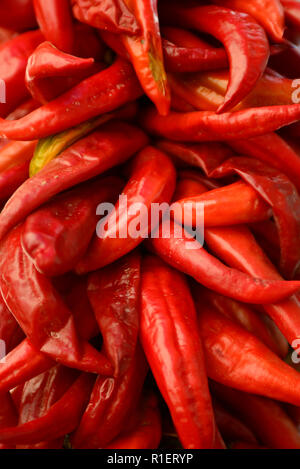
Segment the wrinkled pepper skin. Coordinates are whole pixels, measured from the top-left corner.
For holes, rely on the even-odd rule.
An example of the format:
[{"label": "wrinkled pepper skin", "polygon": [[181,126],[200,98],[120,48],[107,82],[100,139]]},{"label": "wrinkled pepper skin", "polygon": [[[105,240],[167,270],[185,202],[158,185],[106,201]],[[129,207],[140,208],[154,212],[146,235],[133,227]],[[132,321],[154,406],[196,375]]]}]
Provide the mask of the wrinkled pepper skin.
[{"label": "wrinkled pepper skin", "polygon": [[211,402],[208,389],[201,342],[196,332],[196,313],[188,287],[183,276],[155,257],[148,257],[143,260],[142,273],[141,314],[141,341],[155,379],[171,413],[173,421],[183,446],[188,449],[212,448],[215,440],[215,426]]}]

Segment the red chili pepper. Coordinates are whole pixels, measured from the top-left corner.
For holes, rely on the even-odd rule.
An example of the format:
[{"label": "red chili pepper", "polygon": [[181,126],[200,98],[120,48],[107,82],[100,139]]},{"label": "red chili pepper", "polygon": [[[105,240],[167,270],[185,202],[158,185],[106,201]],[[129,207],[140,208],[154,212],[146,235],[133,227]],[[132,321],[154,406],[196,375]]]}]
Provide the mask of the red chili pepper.
[{"label": "red chili pepper", "polygon": [[26,85],[32,96],[35,100],[43,104],[47,103],[76,85],[81,81],[105,68],[99,64],[95,64],[93,58],[85,59],[79,58],[65,53],[58,50],[49,42],[44,42],[36,48],[33,54],[29,57],[26,70],[26,78],[25,76]]},{"label": "red chili pepper", "polygon": [[197,333],[196,313],[191,295],[183,275],[172,269],[156,257],[146,257],[142,266],[141,319],[141,341],[155,379],[171,413],[173,421],[182,444],[186,448],[191,449],[212,448],[215,440],[215,426],[211,401],[208,389],[203,357],[202,346]]},{"label": "red chili pepper", "polygon": [[22,236],[22,246],[31,259],[38,271],[48,276],[56,276],[61,275],[73,269],[84,254],[95,231],[97,222],[96,210],[99,203],[104,202],[115,201],[123,186],[122,180],[116,177],[109,177],[101,179],[58,196],[58,197],[32,214],[26,219]]},{"label": "red chili pepper", "polygon": [[107,30],[113,33],[120,34],[120,33],[135,34],[140,31],[140,27],[134,15],[130,10],[124,0],[95,0],[71,0],[71,3],[73,7],[73,14],[79,21],[90,24],[92,26],[101,29]]},{"label": "red chili pepper", "polygon": [[216,381],[239,390],[264,396],[298,405],[300,401],[299,395],[300,379],[299,373],[285,363],[254,336],[237,324],[217,312],[212,308],[203,304],[198,308],[199,318],[199,331],[203,341],[208,377]]},{"label": "red chili pepper", "polygon": [[1,248],[3,254],[1,259],[2,273],[0,284],[1,292],[6,303],[30,341],[42,352],[62,363],[74,367],[84,367],[84,363],[80,363],[80,358],[85,356],[93,358],[95,364],[101,373],[111,374],[112,368],[109,361],[86,342],[80,341],[77,335],[73,317],[59,295],[53,287],[50,281],[36,270],[33,264],[22,249],[21,243],[22,225],[20,225],[8,235]]},{"label": "red chili pepper", "polygon": [[11,228],[33,211],[55,195],[65,190],[100,174],[112,167],[124,162],[147,144],[147,138],[144,133],[137,128],[125,123],[108,123],[95,132],[71,146],[33,177],[27,180],[16,192],[7,204],[0,217],[0,239]]},{"label": "red chili pepper", "polygon": [[271,205],[276,223],[279,232],[281,253],[281,269],[288,278],[292,278],[300,262],[300,248],[299,244],[300,230],[300,197],[295,187],[285,175],[257,160],[239,157],[229,159],[217,169],[211,173],[211,176],[223,177],[233,173],[236,173],[256,190],[267,203]]},{"label": "red chili pepper", "polygon": [[127,431],[122,433],[107,446],[106,449],[157,449],[159,445],[162,436],[161,423],[161,419],[158,407],[157,397],[152,393],[150,396],[144,399],[139,409],[140,417],[135,429],[130,432]]},{"label": "red chili pepper", "polygon": [[[0,423],[0,430],[8,426],[16,426],[18,421],[18,417],[17,412],[12,399],[9,393],[1,394],[1,400]],[[5,449],[15,449],[14,443],[10,444],[0,444],[0,450]]]},{"label": "red chili pepper", "polygon": [[300,157],[292,147],[281,137],[275,133],[270,133],[268,134],[245,140],[233,140],[229,142],[230,147],[237,153],[243,155],[252,157],[258,159],[275,168],[288,176],[290,180],[294,183],[298,190],[300,190]]},{"label": "red chili pepper", "polygon": [[32,99],[28,99],[21,104],[10,113],[6,118],[6,120],[15,120],[20,119],[39,107],[39,103]]},{"label": "red chili pepper", "polygon": [[219,428],[221,433],[225,440],[234,441],[239,440],[254,444],[256,444],[257,440],[254,434],[241,420],[231,413],[222,405],[220,401],[213,399],[213,405],[216,422]]},{"label": "red chili pepper", "polygon": [[[21,34],[0,46],[0,76],[2,81],[0,110],[0,114],[3,118],[12,111],[27,98],[28,94],[25,84],[25,72],[28,58],[39,44],[43,41],[43,37],[40,31],[32,31]],[[5,99],[3,104],[3,96],[2,96],[5,90]],[[9,6],[7,10],[11,10]],[[26,141],[26,135],[24,139]]]},{"label": "red chili pepper", "polygon": [[[265,398],[237,391],[214,382],[211,382],[211,388],[214,394],[236,412],[251,429],[259,439],[261,443],[271,448],[278,449],[298,449],[300,446],[300,437],[296,427],[285,412],[280,404]],[[236,438],[240,440],[247,441],[245,438]]]},{"label": "red chili pepper", "polygon": [[120,434],[126,427],[128,420],[134,411],[139,400],[148,368],[143,352],[138,345],[131,365],[125,373],[118,378],[105,378],[101,376],[98,377],[91,395],[90,401],[79,425],[72,439],[72,446],[77,449],[83,448],[88,449],[97,449],[104,448]]},{"label": "red chili pepper", "polygon": [[60,132],[83,122],[91,118],[116,109],[127,103],[136,100],[142,93],[138,81],[130,64],[122,59],[117,59],[115,63],[107,69],[96,74],[84,80],[80,83],[51,102],[46,104],[23,118],[16,121],[10,121],[0,120],[0,134],[16,140],[30,140],[43,138]]},{"label": "red chili pepper", "polygon": [[87,404],[94,380],[94,376],[83,372],[57,402],[54,403],[42,416],[31,421],[17,426],[8,427],[0,429],[0,441],[4,443],[25,444],[37,443],[57,438],[73,431],[77,426]]},{"label": "red chili pepper", "polygon": [[[152,134],[169,139],[177,141],[204,142],[202,141],[218,141],[222,140],[227,141],[244,139],[254,137],[268,133],[290,124],[299,120],[300,116],[300,105],[294,104],[292,105],[272,106],[248,109],[235,112],[218,115],[215,112],[203,111],[184,113],[178,113],[171,111],[167,117],[159,116],[153,107],[143,110],[143,114],[140,115],[140,120],[144,128]],[[0,122],[0,133],[3,124]]]},{"label": "red chili pepper", "polygon": [[181,26],[211,34],[222,42],[227,52],[230,62],[230,80],[224,101],[218,109],[218,112],[224,112],[229,110],[241,101],[252,90],[256,83],[262,75],[266,67],[270,51],[268,41],[263,28],[250,16],[246,14],[233,11],[223,7],[208,5],[210,6],[182,8],[180,4],[162,3],[160,10],[160,16],[162,20],[168,24],[172,23]]},{"label": "red chili pepper", "polygon": [[74,31],[70,5],[68,0],[47,0],[46,2],[43,0],[33,0],[36,18],[41,30],[47,41],[49,41],[54,44],[57,48],[65,52],[71,53],[73,52],[75,31]]},{"label": "red chili pepper", "polygon": [[3,343],[5,347],[5,353],[7,354],[17,346],[21,341],[25,337],[17,322],[14,317],[8,309],[1,295],[0,296],[0,339]]},{"label": "red chili pepper", "polygon": [[[152,250],[173,267],[191,276],[200,283],[209,288],[237,300],[248,303],[261,304],[269,304],[273,302],[279,301],[290,296],[299,289],[299,282],[295,281],[283,281],[279,282],[265,279],[261,280],[257,278],[248,276],[237,270],[228,268],[217,259],[208,253],[197,240],[193,239],[186,231],[180,228],[179,232],[174,230],[175,223],[170,223],[170,237],[152,237],[150,245]],[[161,226],[161,233],[169,233],[169,223],[163,222]]]},{"label": "red chili pepper", "polygon": [[[153,147],[148,146],[138,154],[133,162],[132,170],[130,178],[122,193],[127,199],[127,204],[119,201],[114,210],[100,225],[101,237],[95,237],[86,254],[78,264],[76,270],[80,274],[97,269],[114,261],[132,250],[144,240],[152,229],[150,212],[152,203],[159,204],[170,201],[175,189],[175,182],[176,174],[172,163],[168,156]],[[164,171],[160,171],[163,166]],[[144,207],[148,209],[143,211]]]},{"label": "red chili pepper", "polygon": [[161,115],[167,115],[170,108],[170,93],[164,66],[162,44],[158,19],[157,4],[157,0],[125,0],[125,2],[133,12],[140,26],[141,30],[137,35],[123,35],[122,40],[128,52],[138,78],[144,91],[157,107],[158,111]]},{"label": "red chili pepper", "polygon": [[126,372],[132,361],[136,348],[138,335],[139,317],[140,270],[140,263],[141,261],[139,253],[133,252],[123,258],[119,261],[89,276],[87,289],[89,299],[95,313],[96,319],[103,337],[104,352],[114,367],[114,375],[117,376]]},{"label": "red chili pepper", "polygon": [[272,214],[270,208],[250,185],[241,182],[237,182],[226,186],[215,189],[200,195],[187,197],[175,203],[172,215],[179,224],[182,219],[187,226],[195,227],[198,219],[198,206],[204,211],[204,219],[205,227],[216,226],[233,225],[265,220],[270,218]]},{"label": "red chili pepper", "polygon": [[275,42],[280,42],[283,40],[284,26],[284,11],[281,4],[285,1],[281,2],[278,0],[251,0],[250,2],[247,0],[213,0],[213,3],[235,10],[247,13],[255,18],[261,25]]},{"label": "red chili pepper", "polygon": [[32,0],[1,0],[0,5],[0,26],[6,28],[11,29],[15,31],[24,31],[36,27],[36,20],[34,12],[33,4]]}]

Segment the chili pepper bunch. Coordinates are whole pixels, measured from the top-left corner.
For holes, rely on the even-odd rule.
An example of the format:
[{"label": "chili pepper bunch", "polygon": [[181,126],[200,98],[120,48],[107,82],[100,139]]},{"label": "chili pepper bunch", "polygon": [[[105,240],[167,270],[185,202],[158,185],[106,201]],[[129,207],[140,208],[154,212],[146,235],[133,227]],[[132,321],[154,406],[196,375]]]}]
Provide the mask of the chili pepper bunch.
[{"label": "chili pepper bunch", "polygon": [[[0,364],[0,449],[152,449],[159,448],[214,449],[300,448],[300,375],[297,369],[300,329],[300,2],[281,0],[222,0],[185,2],[165,0],[0,0],[0,201],[0,339],[6,352]],[[151,208],[159,204],[161,212],[155,225]],[[204,211],[203,241],[198,237],[199,221]],[[102,203],[112,207],[108,215],[101,210]],[[137,236],[128,234],[129,227],[135,225]]]}]

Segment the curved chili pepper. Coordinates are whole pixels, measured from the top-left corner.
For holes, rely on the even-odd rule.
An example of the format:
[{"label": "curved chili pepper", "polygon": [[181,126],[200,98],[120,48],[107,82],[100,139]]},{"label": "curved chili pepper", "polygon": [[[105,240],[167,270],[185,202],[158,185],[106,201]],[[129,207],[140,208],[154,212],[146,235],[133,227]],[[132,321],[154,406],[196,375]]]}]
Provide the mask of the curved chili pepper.
[{"label": "curved chili pepper", "polygon": [[[113,262],[139,245],[152,229],[150,212],[152,203],[161,204],[170,201],[175,189],[175,181],[176,175],[174,167],[168,156],[153,147],[149,146],[140,152],[133,162],[132,172],[129,180],[123,191],[122,196],[126,197],[127,203],[118,202],[113,212],[98,226],[98,232],[102,235],[94,238],[86,254],[78,264],[76,270],[80,274],[94,270]],[[143,211],[141,207],[146,207],[147,211]],[[135,231],[130,231],[132,226]],[[163,166],[164,172],[160,171]]]},{"label": "curved chili pepper", "polygon": [[203,341],[208,377],[216,381],[239,390],[264,396],[298,405],[300,401],[299,393],[300,381],[299,373],[285,363],[254,336],[237,324],[217,312],[212,308],[202,304],[198,309],[199,317],[199,331]]},{"label": "curved chili pepper", "polygon": [[122,433],[107,446],[106,449],[154,449],[158,448],[162,434],[160,413],[158,407],[157,397],[152,393],[150,396],[144,399],[139,409],[140,417],[135,429],[130,432],[126,432]]},{"label": "curved chili pepper", "polygon": [[39,103],[32,99],[28,99],[21,104],[10,113],[6,118],[6,120],[15,120],[20,119],[39,107]]},{"label": "curved chili pepper", "polygon": [[117,376],[126,372],[132,361],[136,349],[139,325],[139,303],[140,281],[140,255],[135,252],[126,256],[119,261],[89,276],[87,290],[89,299],[94,311],[96,319],[103,337],[104,352],[114,367],[114,375]]},{"label": "curved chili pepper", "polygon": [[57,48],[65,52],[72,53],[74,45],[74,41],[75,31],[74,31],[70,5],[68,0],[47,0],[46,2],[43,0],[33,0],[36,18],[41,30],[47,41],[49,41],[54,44]]},{"label": "curved chili pepper", "polygon": [[277,169],[288,176],[290,180],[294,183],[298,190],[300,190],[300,158],[293,148],[281,137],[275,133],[271,133],[264,135],[245,140],[233,140],[227,143],[239,154],[252,157],[260,160]]},{"label": "curved chili pepper", "polygon": [[35,28],[37,26],[34,11],[33,4],[32,0],[1,0],[0,5],[0,26],[6,28],[11,29],[14,31],[24,31]]},{"label": "curved chili pepper", "polygon": [[26,162],[16,164],[16,165],[9,168],[0,173],[0,199],[5,202],[18,188],[22,184],[25,182],[28,177],[29,169],[29,161],[24,161]]},{"label": "curved chili pepper", "polygon": [[147,136],[137,128],[125,123],[114,122],[106,124],[97,131],[76,143],[63,152],[58,158],[53,160],[40,172],[28,180],[17,190],[0,215],[0,239],[11,228],[33,211],[55,195],[65,190],[100,174],[112,167],[124,162],[147,144]]},{"label": "curved chili pepper", "polygon": [[[177,141],[186,141],[195,142],[245,139],[268,133],[290,124],[299,120],[300,116],[300,104],[263,107],[243,110],[232,113],[225,113],[219,116],[213,112],[203,111],[184,113],[178,113],[171,111],[167,117],[158,115],[154,107],[150,107],[144,111],[140,116],[140,120],[144,128],[152,134],[169,139]],[[1,133],[2,123],[0,123],[0,131]]]},{"label": "curved chili pepper", "polygon": [[28,115],[16,121],[10,121],[0,120],[0,134],[15,140],[30,140],[43,138],[57,133],[79,124],[89,119],[114,110],[129,102],[133,101],[139,97],[142,93],[139,83],[130,64],[122,59],[117,59],[115,63],[107,69],[96,74],[84,80],[80,83],[54,100],[42,106]]},{"label": "curved chili pepper", "polygon": [[3,146],[0,150],[0,173],[15,166],[15,165],[27,162],[31,159],[35,150],[37,143],[36,141],[23,142],[21,141],[12,141]]},{"label": "curved chili pepper", "polygon": [[123,0],[71,0],[74,16],[80,21],[97,28],[107,30],[113,33],[120,34],[120,33],[135,34],[140,31],[140,27],[134,15],[127,6],[127,2]]},{"label": "curved chili pepper", "polygon": [[267,203],[271,205],[276,223],[279,232],[281,252],[281,268],[287,277],[292,278],[300,262],[300,248],[299,244],[300,230],[300,197],[295,187],[285,175],[257,160],[239,157],[230,159],[223,164],[210,175],[223,177],[229,174],[236,173],[255,189]]},{"label": "curved chili pepper", "polygon": [[0,441],[4,443],[25,444],[37,443],[57,438],[73,431],[77,426],[88,402],[89,397],[94,381],[94,376],[83,372],[57,402],[54,403],[41,417],[26,423],[13,427],[8,427],[0,429]]},{"label": "curved chili pepper", "polygon": [[72,439],[72,446],[77,449],[83,448],[88,449],[96,449],[104,448],[120,434],[127,424],[129,418],[132,414],[140,397],[146,375],[148,371],[148,366],[142,350],[138,344],[131,365],[125,373],[118,378],[106,378],[99,376],[92,391],[90,401],[79,425]]},{"label": "curved chili pepper", "polygon": [[[0,114],[3,118],[12,111],[27,98],[28,94],[24,81],[27,62],[28,58],[39,44],[43,41],[43,37],[40,31],[31,31],[22,34],[3,44],[0,48],[0,75],[2,82],[5,86],[6,97],[5,102],[0,104]],[[25,135],[23,140],[27,139]]]},{"label": "curved chili pepper", "polygon": [[25,79],[26,85],[33,98],[37,101],[43,104],[54,99],[61,94],[76,85],[81,81],[105,68],[99,64],[95,64],[93,58],[83,59],[60,51],[53,45],[49,42],[42,42],[35,50],[28,60]]},{"label": "curved chili pepper", "polygon": [[215,440],[215,426],[211,401],[208,388],[203,358],[202,346],[197,334],[196,313],[191,295],[183,275],[172,269],[156,257],[146,257],[142,265],[141,320],[141,341],[152,371],[161,392],[169,408],[179,437],[184,447],[191,449],[212,448]]},{"label": "curved chili pepper", "polygon": [[[216,395],[240,416],[251,429],[263,444],[271,448],[278,449],[299,449],[300,445],[300,437],[296,427],[279,404],[269,399],[237,391],[214,382],[211,382],[210,387],[215,395]],[[248,441],[243,438],[236,438],[241,440]]]},{"label": "curved chili pepper", "polygon": [[250,185],[243,182],[237,182],[230,185],[215,189],[203,194],[184,198],[176,203],[172,212],[175,221],[179,222],[184,219],[184,223],[188,226],[196,227],[197,219],[198,207],[201,207],[201,212],[204,208],[204,219],[205,227],[242,224],[265,220],[270,218],[272,214],[270,208]]},{"label": "curved chili pepper", "polygon": [[221,6],[246,13],[254,17],[261,25],[275,42],[280,42],[283,40],[284,26],[284,12],[280,0],[251,0],[250,2],[247,0],[213,0],[213,2]]},{"label": "curved chili pepper", "polygon": [[84,254],[95,231],[97,222],[96,209],[99,203],[104,202],[115,201],[123,186],[122,180],[115,177],[108,177],[61,195],[29,216],[25,222],[22,237],[22,245],[25,251],[31,259],[38,271],[48,276],[56,276],[61,275],[73,269]]},{"label": "curved chili pepper", "polygon": [[12,231],[1,246],[2,255],[1,259],[2,273],[0,284],[1,292],[6,303],[30,341],[42,352],[54,359],[75,368],[80,361],[80,356],[93,357],[94,363],[98,363],[98,367],[101,372],[111,374],[111,365],[107,359],[86,342],[79,340],[72,315],[48,279],[44,276],[37,272],[33,264],[22,249],[21,243],[22,225]]},{"label": "curved chili pepper", "polygon": [[[246,275],[239,271],[227,267],[206,251],[197,240],[191,238],[191,236],[184,230],[179,233],[174,230],[174,223],[170,223],[170,237],[152,237],[150,244],[152,250],[173,267],[191,276],[206,287],[237,300],[248,303],[261,304],[269,304],[273,302],[279,301],[290,296],[299,289],[300,282],[294,281],[281,281],[263,280]],[[162,233],[169,233],[169,224],[165,221],[161,226]]]},{"label": "curved chili pepper", "polygon": [[150,99],[153,101],[161,115],[167,115],[170,108],[170,93],[166,73],[164,68],[162,44],[159,27],[157,7],[157,0],[124,0],[133,12],[140,26],[141,30],[137,35],[123,35],[122,40],[127,50],[136,73],[143,89]]},{"label": "curved chili pepper", "polygon": [[265,70],[268,60],[270,51],[267,38],[264,31],[258,23],[250,16],[246,14],[233,11],[223,7],[208,5],[210,6],[183,8],[178,4],[173,4],[163,3],[160,9],[160,13],[162,20],[168,23],[172,22],[178,25],[189,28],[193,28],[213,35],[223,43],[229,57],[230,63],[230,79],[227,91],[223,103],[218,107],[218,112],[224,112],[229,110],[241,101],[253,88]]},{"label": "curved chili pepper", "polygon": [[219,400],[213,399],[213,405],[216,422],[221,433],[225,440],[234,441],[239,440],[254,444],[258,442],[253,432],[240,420],[226,409],[223,406]]}]

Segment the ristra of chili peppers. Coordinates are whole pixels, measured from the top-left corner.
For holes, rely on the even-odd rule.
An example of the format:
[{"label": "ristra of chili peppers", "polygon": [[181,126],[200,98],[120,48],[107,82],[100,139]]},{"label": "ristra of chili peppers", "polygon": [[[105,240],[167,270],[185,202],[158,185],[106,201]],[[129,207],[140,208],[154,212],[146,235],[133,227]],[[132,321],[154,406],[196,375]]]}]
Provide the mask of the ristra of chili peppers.
[{"label": "ristra of chili peppers", "polygon": [[208,389],[201,342],[197,334],[196,313],[190,292],[183,276],[154,256],[145,258],[142,265],[141,320],[141,341],[153,374],[161,392],[169,408],[180,439],[184,447],[189,449],[202,448],[212,448],[215,440],[215,425],[211,401]]},{"label": "ristra of chili peppers", "polygon": [[135,34],[140,31],[140,27],[134,15],[130,10],[124,0],[97,0],[96,5],[94,0],[72,0],[73,14],[79,21],[90,24],[91,26],[109,31],[116,34],[124,33],[131,34]]},{"label": "ristra of chili peppers", "polygon": [[265,279],[263,280],[253,277],[248,276],[237,270],[228,268],[216,258],[208,253],[196,239],[191,238],[191,235],[184,230],[180,226],[173,223],[162,222],[160,229],[162,233],[170,233],[170,238],[160,236],[160,233],[150,240],[150,247],[159,256],[173,267],[191,276],[197,281],[203,285],[224,295],[243,302],[257,304],[269,304],[280,300],[289,297],[299,289],[299,282],[295,281],[282,281],[278,283],[275,281]]},{"label": "ristra of chili peppers", "polygon": [[210,174],[213,176],[222,177],[234,173],[236,173],[256,190],[266,202],[271,205],[279,233],[281,252],[281,268],[283,272],[288,278],[292,278],[300,262],[300,249],[299,245],[300,227],[300,197],[295,187],[285,175],[257,160],[239,157],[235,157],[228,160]]},{"label": "ristra of chili peppers", "polygon": [[263,444],[271,448],[278,449],[297,449],[300,445],[300,437],[296,427],[285,412],[280,404],[269,399],[249,394],[232,389],[215,382],[211,382],[210,387],[214,395],[217,396],[231,408],[240,415],[243,420],[252,430]]},{"label": "ristra of chili peppers", "polygon": [[265,220],[271,217],[272,211],[269,207],[251,186],[246,183],[240,181],[229,185],[215,189],[200,195],[187,197],[180,200],[175,204],[173,212],[174,219],[178,222],[184,219],[185,226],[191,226],[195,227],[197,220],[198,205],[204,212],[204,222],[206,228],[212,226],[233,225]]},{"label": "ristra of chili peppers", "polygon": [[60,437],[73,431],[79,423],[81,416],[88,402],[89,396],[95,379],[93,375],[86,373],[82,373],[58,401],[53,404],[41,417],[26,423],[17,426],[4,428],[0,429],[0,441],[4,443],[25,444],[37,443]]},{"label": "ristra of chili peppers", "polygon": [[41,30],[47,41],[49,41],[59,49],[65,52],[72,53],[73,51],[75,39],[75,34],[71,12],[71,8],[68,0],[47,0],[47,3],[43,0],[33,0],[36,18]]},{"label": "ristra of chili peppers", "polygon": [[137,128],[125,123],[115,122],[106,124],[95,132],[74,144],[62,153],[58,158],[53,160],[41,171],[33,177],[27,180],[14,194],[0,215],[0,239],[10,229],[34,210],[46,202],[55,195],[69,188],[96,176],[113,167],[124,162],[147,144],[148,140],[145,134]]},{"label": "ristra of chili peppers", "polygon": [[[25,72],[28,58],[39,44],[43,41],[43,37],[40,31],[29,31],[18,36],[3,44],[0,48],[0,73],[1,79],[5,85],[6,97],[5,102],[0,104],[0,113],[1,117],[4,117],[12,111],[28,97],[28,92],[25,83]],[[23,140],[27,140],[27,136],[24,136]],[[8,7],[9,11],[12,7]]]},{"label": "ristra of chili peppers", "polygon": [[133,69],[130,64],[122,59],[117,58],[114,64],[102,71],[84,80],[57,98],[32,112],[28,115],[16,121],[0,120],[0,134],[15,140],[31,140],[43,138],[57,133],[79,124],[89,119],[114,110],[129,102],[133,101],[142,95],[142,91]]},{"label": "ristra of chili peppers", "polygon": [[126,5],[131,9],[135,16],[140,27],[140,32],[133,36],[124,34],[122,37],[123,42],[128,52],[134,68],[142,87],[149,98],[153,101],[161,115],[167,115],[170,108],[170,92],[166,74],[164,67],[162,43],[160,33],[157,8],[157,0],[125,0]]},{"label": "ristra of chili peppers", "polygon": [[241,101],[252,90],[256,83],[262,75],[266,67],[270,51],[268,41],[265,32],[261,26],[249,15],[218,6],[208,5],[210,6],[183,8],[178,4],[162,3],[160,10],[160,15],[163,22],[171,23],[185,27],[192,28],[211,34],[222,42],[228,54],[230,63],[230,79],[227,91],[223,103],[218,107],[218,112],[224,112],[229,110]]},{"label": "ristra of chili peppers", "polygon": [[63,194],[58,197],[26,218],[22,235],[22,246],[33,262],[38,271],[48,276],[56,276],[61,275],[73,269],[85,252],[94,233],[97,222],[96,208],[100,202],[115,202],[124,184],[121,179],[114,177],[108,177],[96,181]]},{"label": "ristra of chili peppers", "polygon": [[95,365],[98,364],[99,372],[110,375],[112,371],[112,366],[105,356],[96,351],[88,342],[79,340],[72,315],[51,283],[46,277],[37,272],[33,264],[23,250],[21,244],[22,225],[18,225],[8,236],[1,246],[1,264],[2,274],[0,282],[1,293],[8,307],[12,312],[23,330],[29,339],[39,350],[55,360],[72,367],[81,367],[80,360],[84,355],[91,355],[95,361]]},{"label": "ristra of chili peppers", "polygon": [[[153,106],[146,109],[140,117],[140,121],[145,129],[152,134],[169,139],[177,141],[204,142],[202,141],[218,141],[222,140],[226,141],[250,138],[268,133],[290,124],[299,120],[300,114],[300,104],[292,104],[294,105],[271,106],[256,108],[252,108],[231,113],[225,113],[219,116],[215,112],[203,111],[183,113],[179,113],[172,111],[166,116],[159,116]],[[0,123],[0,131],[1,133],[2,123]]]},{"label": "ristra of chili peppers", "polygon": [[[118,202],[113,212],[103,222],[99,228],[100,236],[95,237],[83,259],[78,264],[76,270],[80,274],[97,269],[112,262],[132,250],[144,240],[152,230],[152,220],[150,212],[152,203],[160,204],[170,202],[172,196],[175,189],[175,183],[176,175],[174,167],[168,156],[153,147],[148,146],[138,154],[132,164],[132,170],[130,178],[121,195],[126,197],[127,203]],[[139,227],[137,233],[130,231],[130,226]],[[164,171],[160,171],[163,165]],[[146,211],[141,210],[146,207]],[[125,232],[125,237],[121,234]]]},{"label": "ristra of chili peppers", "polygon": [[251,0],[251,3],[247,0],[213,0],[213,3],[235,10],[247,13],[255,18],[261,25],[275,42],[280,42],[283,40],[284,28],[284,12],[280,0]]},{"label": "ristra of chili peppers", "polygon": [[272,352],[258,339],[240,326],[217,312],[212,307],[198,303],[197,308],[199,315],[199,330],[203,343],[208,377],[220,383],[249,393],[253,393],[297,405],[300,401],[299,395],[300,379],[299,373],[285,363]]},{"label": "ristra of chili peppers", "polygon": [[161,421],[156,394],[151,394],[142,400],[142,402],[138,410],[139,418],[136,426],[133,430],[122,433],[107,446],[106,449],[154,449],[158,448],[162,436]]},{"label": "ristra of chili peppers", "polygon": [[44,104],[54,99],[89,76],[94,74],[105,68],[104,65],[95,63],[94,58],[81,58],[68,54],[62,52],[57,49],[49,42],[42,42],[35,50],[28,60],[25,79],[26,85],[32,97],[37,101]]}]

